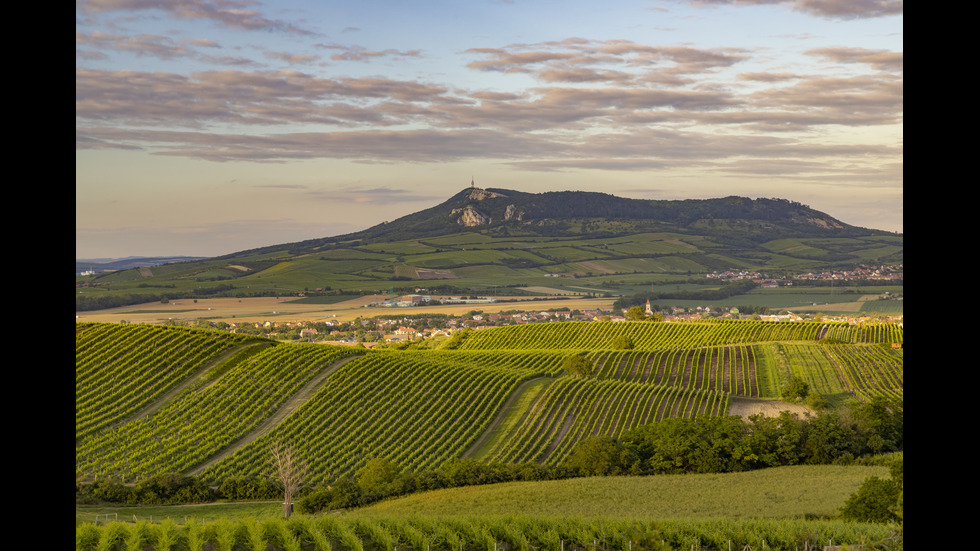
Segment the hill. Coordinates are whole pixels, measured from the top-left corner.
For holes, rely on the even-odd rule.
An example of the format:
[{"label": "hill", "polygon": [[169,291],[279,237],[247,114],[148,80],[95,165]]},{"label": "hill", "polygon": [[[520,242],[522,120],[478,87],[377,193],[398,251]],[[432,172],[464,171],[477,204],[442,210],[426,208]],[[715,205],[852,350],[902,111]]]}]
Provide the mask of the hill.
[{"label": "hill", "polygon": [[229,297],[328,294],[409,294],[422,287],[430,294],[463,295],[508,293],[581,294],[596,293],[629,294],[658,285],[705,284],[705,275],[726,270],[759,271],[774,275],[817,271],[877,263],[902,264],[903,236],[855,227],[795,202],[779,199],[751,199],[740,197],[676,201],[636,200],[589,192],[556,192],[533,194],[501,189],[466,188],[437,206],[356,233],[254,249],[210,259],[99,274],[76,279],[76,311],[179,298]]},{"label": "hill", "polygon": [[145,267],[150,267],[180,262],[186,262],[205,259],[201,257],[173,256],[168,256],[164,257],[137,257],[115,258],[85,259],[76,259],[76,277],[87,272],[102,272],[124,270]]},{"label": "hill", "polygon": [[[83,324],[76,325],[76,467],[84,476],[140,478],[171,472],[196,473],[209,480],[261,474],[270,441],[280,439],[296,445],[311,461],[310,482],[322,483],[353,475],[371,457],[381,454],[412,472],[432,469],[468,454],[503,463],[561,466],[580,443],[594,435],[617,437],[636,427],[662,420],[725,415],[731,399],[779,399],[784,381],[795,375],[830,401],[845,396],[902,400],[902,350],[882,345],[903,340],[901,327],[885,323],[875,331],[839,324],[764,322],[657,323],[647,322],[558,322],[518,328],[522,336],[507,328],[481,330],[447,343],[454,348],[423,350],[367,350],[354,347],[279,343],[214,331],[141,325]],[[562,364],[570,354],[584,354],[592,367],[589,377],[572,376]],[[619,337],[628,337],[635,345],[624,351]],[[510,403],[507,420],[494,421]],[[480,438],[493,426],[492,438]]]},{"label": "hill", "polygon": [[[855,458],[902,449],[903,350],[889,345],[903,341],[902,326],[744,321],[669,322],[564,322],[466,332],[436,348],[389,350],[283,343],[209,330],[134,324],[76,324],[76,494],[119,503],[163,504],[282,497],[282,490],[268,479],[270,443],[285,442],[309,465],[300,512],[377,503],[338,515],[296,516],[286,522],[225,519],[214,524],[78,524],[78,548],[102,548],[111,538],[251,540],[288,548],[282,537],[311,538],[310,549],[426,548],[429,541],[453,541],[453,548],[529,549],[528,543],[582,549],[614,537],[616,548],[656,549],[661,541],[685,548],[694,542],[714,548],[732,541],[744,546],[764,539],[770,548],[891,538],[895,524],[861,524],[831,518],[867,475],[884,473],[884,467],[843,467]],[[791,415],[739,417],[728,415],[728,404],[748,398],[777,406],[789,379],[799,379],[831,403],[856,400],[844,413],[821,409],[814,418]],[[587,376],[564,368],[568,356],[584,357],[590,366]],[[411,494],[403,499],[379,501],[386,496]],[[634,476],[588,477],[592,474],[625,474]]]},{"label": "hill", "polygon": [[[363,245],[384,241],[414,240],[453,234],[466,227],[494,237],[531,236],[565,238],[587,235],[591,237],[611,237],[627,234],[667,231],[733,237],[733,232],[743,239],[772,239],[778,237],[850,237],[888,234],[849,225],[799,203],[781,199],[751,199],[734,196],[716,199],[671,201],[630,199],[597,192],[564,191],[535,194],[503,189],[468,188],[461,191],[440,205],[355,233],[329,238],[304,241],[285,246],[293,254],[318,250],[325,246],[356,242]],[[283,249],[283,245],[251,250],[256,253]]]}]

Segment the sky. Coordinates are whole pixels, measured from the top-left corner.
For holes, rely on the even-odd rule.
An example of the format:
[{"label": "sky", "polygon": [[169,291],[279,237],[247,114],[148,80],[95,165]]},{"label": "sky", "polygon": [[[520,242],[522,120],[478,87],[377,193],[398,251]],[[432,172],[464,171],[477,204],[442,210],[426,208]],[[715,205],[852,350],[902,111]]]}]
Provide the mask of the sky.
[{"label": "sky", "polygon": [[76,259],[174,255],[217,256],[254,248],[350,233],[439,204],[470,185],[535,193],[567,190],[594,191],[638,199],[694,199],[731,196],[784,198],[811,206],[851,225],[903,232],[903,0],[464,0],[266,0],[76,0]]}]

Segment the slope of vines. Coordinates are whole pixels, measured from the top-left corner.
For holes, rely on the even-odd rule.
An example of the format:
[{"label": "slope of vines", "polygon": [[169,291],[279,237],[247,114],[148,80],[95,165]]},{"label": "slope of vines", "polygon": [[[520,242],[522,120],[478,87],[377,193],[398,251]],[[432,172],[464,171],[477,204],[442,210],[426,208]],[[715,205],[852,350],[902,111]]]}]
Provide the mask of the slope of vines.
[{"label": "slope of vines", "polygon": [[670,417],[693,417],[700,414],[723,415],[727,406],[728,395],[724,393],[696,390],[607,379],[602,380],[562,377],[551,384],[531,406],[517,425],[488,452],[486,459],[492,461],[521,463],[533,461],[548,464],[561,464],[578,443],[591,436],[607,436],[616,438],[635,427]]},{"label": "slope of vines", "polygon": [[228,476],[258,474],[266,469],[269,445],[272,440],[284,441],[307,459],[310,466],[309,479],[314,482],[329,482],[353,474],[372,456],[383,456],[408,469],[435,468],[450,459],[458,458],[485,430],[502,404],[522,380],[558,371],[562,357],[554,354],[462,353],[450,351],[382,351],[371,351],[362,358],[352,361],[333,374],[321,390],[273,432],[205,472],[204,478],[217,480]]},{"label": "slope of vines", "polygon": [[227,350],[253,339],[228,333],[194,329],[131,324],[88,323],[76,325],[76,440],[102,429],[149,404]]},{"label": "slope of vines", "polygon": [[525,350],[542,349],[594,350],[616,348],[614,341],[617,337],[628,337],[637,349],[688,348],[776,341],[814,341],[831,335],[837,342],[859,343],[902,342],[902,328],[893,324],[878,324],[874,326],[851,326],[845,323],[799,322],[778,322],[747,320],[713,320],[670,322],[615,322],[609,321],[545,323],[499,327],[470,333],[458,347],[463,350],[490,349]]},{"label": "slope of vines", "polygon": [[[188,378],[246,339],[226,333],[140,325],[84,324],[76,325],[76,470],[83,476],[120,476],[127,480],[168,472],[187,472],[203,464],[259,427],[328,366],[349,355],[362,355],[329,375],[320,389],[273,430],[207,469],[202,477],[211,480],[267,473],[269,443],[274,439],[292,445],[310,464],[309,483],[327,483],[355,473],[371,456],[383,456],[410,470],[430,469],[461,456],[487,430],[507,399],[523,381],[546,375],[555,379],[493,438],[494,445],[483,458],[496,461],[562,463],[577,443],[592,435],[617,436],[637,426],[670,417],[725,414],[730,397],[778,398],[780,376],[800,375],[822,394],[848,392],[865,399],[878,395],[902,398],[903,350],[876,343],[902,342],[902,326],[745,321],[705,321],[701,322],[568,322],[514,326],[470,332],[456,350],[371,350],[308,344],[277,344],[248,357],[235,356],[209,381]],[[570,354],[582,354],[593,364],[593,374],[583,379],[566,375],[561,363]],[[131,416],[184,381],[194,382],[150,414]]]},{"label": "slope of vines", "polygon": [[903,398],[903,350],[891,351],[875,345],[854,346],[836,345],[828,345],[825,350],[832,360],[846,389],[867,400],[877,395],[895,399]]},{"label": "slope of vines", "polygon": [[759,392],[756,374],[755,352],[752,346],[736,345],[688,349],[678,348],[654,350],[596,351],[586,354],[593,363],[596,378],[609,379],[669,386],[677,386],[688,389],[713,391],[758,398]]},{"label": "slope of vines", "polygon": [[76,471],[88,475],[114,475],[128,478],[150,476],[166,472],[181,472],[201,462],[248,433],[264,419],[274,414],[290,395],[298,390],[321,370],[340,358],[357,352],[351,348],[314,345],[288,345],[268,348],[234,366],[212,382],[191,388],[150,415],[124,423],[90,436],[76,444]]}]

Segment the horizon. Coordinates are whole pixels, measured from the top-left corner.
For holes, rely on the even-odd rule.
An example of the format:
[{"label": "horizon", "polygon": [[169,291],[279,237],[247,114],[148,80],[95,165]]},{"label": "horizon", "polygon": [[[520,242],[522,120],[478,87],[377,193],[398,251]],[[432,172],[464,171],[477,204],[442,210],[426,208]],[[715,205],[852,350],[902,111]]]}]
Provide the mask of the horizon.
[{"label": "horizon", "polygon": [[847,3],[751,0],[631,0],[596,9],[592,3],[537,1],[311,3],[293,0],[274,3],[194,0],[155,7],[133,0],[81,0],[76,3],[76,259],[175,256],[213,257],[256,248],[351,233],[437,205],[468,185],[526,191],[595,191],[633,199],[672,200],[736,196],[782,198],[809,206],[852,226],[903,233],[903,1]]}]

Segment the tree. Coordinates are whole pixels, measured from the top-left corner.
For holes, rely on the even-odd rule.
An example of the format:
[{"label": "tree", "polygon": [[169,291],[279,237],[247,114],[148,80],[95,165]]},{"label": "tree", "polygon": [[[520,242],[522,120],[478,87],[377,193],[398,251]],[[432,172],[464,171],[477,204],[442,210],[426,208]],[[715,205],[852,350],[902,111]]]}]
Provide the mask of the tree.
[{"label": "tree", "polygon": [[646,313],[644,308],[639,306],[631,306],[627,311],[625,316],[627,320],[640,321],[647,319]]},{"label": "tree", "polygon": [[588,359],[581,355],[576,354],[576,355],[567,356],[563,362],[563,369],[570,375],[583,378],[591,376],[593,373],[593,365]]},{"label": "tree", "polygon": [[883,479],[873,476],[865,480],[856,493],[849,497],[842,509],[841,514],[843,518],[860,522],[896,522],[901,520],[900,512],[902,492],[901,486],[894,480]]},{"label": "tree", "polygon": [[393,486],[401,471],[399,467],[393,462],[385,458],[374,457],[367,460],[364,467],[357,472],[357,482],[362,491],[366,494],[381,493],[379,494],[393,493]]},{"label": "tree", "polygon": [[793,376],[788,382],[783,385],[782,392],[782,396],[785,400],[792,401],[800,401],[805,399],[809,393],[809,385],[805,380],[798,376]]},{"label": "tree", "polygon": [[614,438],[606,436],[591,436],[578,444],[566,460],[564,466],[585,476],[601,476],[627,474],[635,462],[639,460],[634,450]]},{"label": "tree", "polygon": [[627,335],[619,335],[614,337],[610,346],[615,349],[633,349],[635,345],[631,337]]},{"label": "tree", "polygon": [[271,444],[270,449],[271,454],[270,463],[276,476],[283,486],[284,497],[283,504],[285,518],[288,519],[292,510],[293,500],[305,478],[307,471],[307,465],[302,459],[298,457],[294,450],[277,440]]}]

